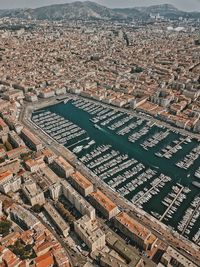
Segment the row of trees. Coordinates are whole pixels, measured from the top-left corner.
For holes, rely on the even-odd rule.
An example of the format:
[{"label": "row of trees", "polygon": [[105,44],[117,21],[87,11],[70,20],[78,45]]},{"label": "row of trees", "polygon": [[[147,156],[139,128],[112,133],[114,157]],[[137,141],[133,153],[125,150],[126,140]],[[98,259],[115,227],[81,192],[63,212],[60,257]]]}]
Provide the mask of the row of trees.
[{"label": "row of trees", "polygon": [[0,144],[0,148],[2,149],[2,147],[5,151],[9,151],[13,149],[13,148],[10,142],[9,141],[5,141],[4,144]]},{"label": "row of trees", "polygon": [[10,230],[12,226],[12,222],[7,220],[1,220],[0,223],[0,234],[4,236],[7,236],[5,235],[9,234]]},{"label": "row of trees", "polygon": [[68,211],[60,201],[59,200],[56,204],[56,206],[62,216],[69,224],[73,224],[73,223],[75,220],[74,216]]}]

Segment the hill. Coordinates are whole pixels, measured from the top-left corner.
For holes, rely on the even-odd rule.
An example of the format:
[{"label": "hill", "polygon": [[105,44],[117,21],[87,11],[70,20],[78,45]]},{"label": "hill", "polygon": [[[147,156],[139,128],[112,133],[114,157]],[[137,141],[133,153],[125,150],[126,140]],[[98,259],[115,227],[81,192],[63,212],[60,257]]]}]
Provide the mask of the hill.
[{"label": "hill", "polygon": [[96,19],[101,20],[127,20],[133,19],[142,20],[146,20],[150,18],[150,14],[159,14],[167,18],[176,19],[180,17],[187,18],[200,18],[200,13],[196,12],[184,12],[179,10],[173,6],[168,4],[160,5],[156,5],[148,7],[126,8],[111,9],[93,2],[88,1],[82,2],[78,1],[78,2],[69,3],[65,4],[52,5],[38,8],[34,9],[22,9],[4,10],[0,10],[0,17],[10,17],[26,19],[49,20],[76,20],[80,19],[85,20],[92,20]]}]

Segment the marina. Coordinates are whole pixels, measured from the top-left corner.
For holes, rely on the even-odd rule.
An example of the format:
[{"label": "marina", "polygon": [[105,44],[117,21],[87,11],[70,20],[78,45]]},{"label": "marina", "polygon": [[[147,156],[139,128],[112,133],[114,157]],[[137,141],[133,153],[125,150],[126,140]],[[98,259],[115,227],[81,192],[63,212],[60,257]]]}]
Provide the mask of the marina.
[{"label": "marina", "polygon": [[112,189],[138,207],[144,210],[179,233],[197,244],[200,242],[200,188],[196,185],[200,180],[200,145],[198,141],[175,131],[170,130],[145,119],[142,119],[117,109],[77,97],[76,99],[67,101],[34,112],[32,118],[33,122],[55,140],[69,149],[76,155],[81,162]]}]

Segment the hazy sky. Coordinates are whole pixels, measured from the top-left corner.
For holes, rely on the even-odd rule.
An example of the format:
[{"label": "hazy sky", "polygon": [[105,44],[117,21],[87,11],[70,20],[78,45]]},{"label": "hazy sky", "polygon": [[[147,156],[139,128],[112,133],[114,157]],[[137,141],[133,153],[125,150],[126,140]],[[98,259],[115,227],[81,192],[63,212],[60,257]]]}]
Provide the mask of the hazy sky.
[{"label": "hazy sky", "polygon": [[[172,4],[179,8],[183,10],[192,11],[200,11],[200,0],[94,0],[94,2],[110,7],[126,7],[143,6],[155,4],[168,3]],[[43,6],[51,4],[73,2],[72,0],[0,0],[0,9],[8,8],[25,7],[34,7]]]}]

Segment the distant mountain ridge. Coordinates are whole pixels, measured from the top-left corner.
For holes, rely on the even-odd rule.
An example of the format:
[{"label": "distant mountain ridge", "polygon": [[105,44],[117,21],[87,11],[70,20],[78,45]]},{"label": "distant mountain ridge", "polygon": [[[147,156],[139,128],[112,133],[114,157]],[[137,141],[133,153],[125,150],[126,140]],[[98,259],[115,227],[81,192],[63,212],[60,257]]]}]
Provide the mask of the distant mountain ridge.
[{"label": "distant mountain ridge", "polygon": [[159,5],[154,5],[147,7],[136,7],[136,9],[140,11],[148,14],[152,14],[154,15],[158,14],[167,18],[176,19],[180,17],[187,18],[200,18],[200,12],[188,12],[180,10],[172,5],[170,4],[163,4]]},{"label": "distant mountain ridge", "polygon": [[54,5],[48,6],[35,9],[32,11],[32,15],[37,19],[75,19],[75,18],[79,19],[83,18],[84,19],[90,18],[99,19],[108,19],[114,16],[115,16],[115,14],[112,10],[108,8],[92,2],[86,1],[87,2],[82,2],[78,1],[80,2],[68,3],[70,4]]},{"label": "distant mountain ridge", "polygon": [[4,17],[17,18],[28,19],[45,20],[63,20],[80,19],[84,20],[91,19],[107,20],[122,19],[139,19],[144,20],[150,18],[150,14],[158,14],[158,13],[162,16],[169,18],[188,17],[186,18],[194,17],[200,18],[200,12],[185,12],[179,10],[173,6],[168,4],[160,5],[156,5],[148,7],[124,8],[119,8],[111,9],[96,3],[88,1],[82,2],[78,1],[76,2],[63,4],[59,4],[41,7],[33,9],[20,9],[4,10],[0,10],[0,18]]},{"label": "distant mountain ridge", "polygon": [[[170,4],[162,4],[160,5],[153,5],[145,7],[136,7],[136,9],[142,11],[140,12],[153,13],[168,12],[177,12],[181,11],[177,8]],[[183,12],[182,10],[181,12]]]}]

